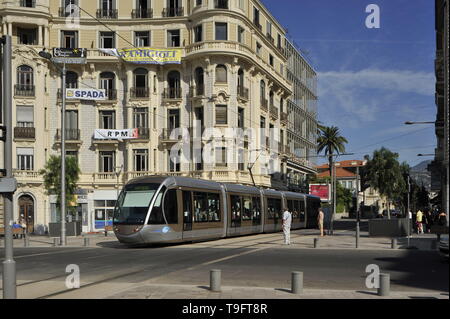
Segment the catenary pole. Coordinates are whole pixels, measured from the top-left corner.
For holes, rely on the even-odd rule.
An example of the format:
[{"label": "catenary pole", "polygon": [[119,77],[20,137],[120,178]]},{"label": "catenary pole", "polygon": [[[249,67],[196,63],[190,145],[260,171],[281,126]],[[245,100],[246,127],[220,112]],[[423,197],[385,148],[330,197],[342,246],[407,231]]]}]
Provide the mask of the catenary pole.
[{"label": "catenary pole", "polygon": [[[11,43],[11,36],[7,35],[2,37],[3,51],[3,58],[2,62],[3,66],[3,119],[6,129],[6,138],[4,146],[4,161],[6,174],[6,178],[13,178],[12,169],[12,88]],[[4,227],[5,231],[4,235],[5,257],[3,264],[2,281],[3,279],[3,299],[16,299],[17,294],[16,281],[16,265],[13,256],[13,232],[12,228],[13,222],[13,192],[11,193],[3,193],[4,203]]]},{"label": "catenary pole", "polygon": [[66,194],[65,171],[65,139],[66,135],[65,126],[65,120],[66,98],[66,65],[64,62],[62,72],[62,98],[61,121],[61,204],[61,237],[60,235],[61,240],[60,245],[65,247],[66,241]]}]

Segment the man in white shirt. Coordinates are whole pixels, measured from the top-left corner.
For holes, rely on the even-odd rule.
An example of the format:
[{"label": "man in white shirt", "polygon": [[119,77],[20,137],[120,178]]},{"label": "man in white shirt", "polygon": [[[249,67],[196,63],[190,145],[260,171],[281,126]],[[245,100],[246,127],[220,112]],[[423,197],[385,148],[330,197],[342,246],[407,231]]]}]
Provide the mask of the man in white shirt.
[{"label": "man in white shirt", "polygon": [[286,245],[290,245],[290,231],[292,219],[292,214],[286,209],[284,212],[282,217],[283,223],[284,240]]}]

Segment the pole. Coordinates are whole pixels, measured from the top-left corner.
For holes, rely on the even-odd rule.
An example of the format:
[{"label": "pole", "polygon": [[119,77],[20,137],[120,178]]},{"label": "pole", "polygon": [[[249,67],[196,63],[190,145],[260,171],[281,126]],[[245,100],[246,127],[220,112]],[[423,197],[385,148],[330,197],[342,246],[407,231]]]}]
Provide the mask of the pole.
[{"label": "pole", "polygon": [[[11,54],[12,47],[11,42],[11,36],[5,36],[2,38],[3,48],[3,106],[4,116],[3,120],[6,128],[6,137],[4,149],[4,161],[6,173],[6,178],[13,178],[12,169],[12,77]],[[16,283],[16,265],[13,256],[13,232],[12,228],[13,220],[13,193],[2,193],[4,200],[4,227],[5,231],[4,235],[5,255],[5,259],[3,263],[3,271],[2,275],[3,285],[3,299],[16,299],[17,292]]]},{"label": "pole", "polygon": [[407,216],[408,220],[407,224],[408,230],[407,229],[408,243],[408,247],[410,247],[410,243],[411,229],[412,226],[411,225],[410,206],[410,177],[408,174],[407,179],[407,184],[408,188],[407,195]]},{"label": "pole", "polygon": [[333,235],[334,233],[334,218],[336,210],[336,169],[334,160],[332,160],[332,172],[333,180],[332,178],[333,185],[332,190],[333,188],[333,206],[331,220],[331,227],[330,235]]},{"label": "pole", "polygon": [[357,194],[356,199],[356,215],[357,213],[356,220],[356,248],[360,247],[359,246],[360,228],[360,206],[359,199],[360,185],[360,181],[359,168],[358,166],[356,170],[357,174],[357,181],[356,190]]},{"label": "pole", "polygon": [[65,247],[66,241],[66,208],[65,171],[65,120],[66,98],[66,66],[64,62],[62,72],[62,98],[61,121],[61,240],[60,245]]}]

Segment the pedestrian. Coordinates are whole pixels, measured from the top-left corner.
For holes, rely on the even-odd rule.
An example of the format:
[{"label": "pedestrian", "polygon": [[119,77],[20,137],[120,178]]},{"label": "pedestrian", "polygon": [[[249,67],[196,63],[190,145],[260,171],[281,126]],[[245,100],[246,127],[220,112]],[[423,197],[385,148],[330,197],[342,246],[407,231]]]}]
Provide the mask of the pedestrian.
[{"label": "pedestrian", "polygon": [[433,220],[431,211],[429,210],[427,210],[426,213],[426,223],[427,223],[426,227],[426,231],[427,233],[431,233],[431,228],[433,224]]},{"label": "pedestrian", "polygon": [[324,235],[323,227],[324,215],[323,211],[321,207],[319,207],[318,212],[317,220],[319,229],[320,231],[320,237],[323,237]]},{"label": "pedestrian", "polygon": [[13,224],[12,228],[13,228],[13,238],[20,238],[21,235],[20,234],[16,234],[14,231],[16,229],[20,229],[22,228],[20,224],[19,223],[19,222],[14,221]]},{"label": "pedestrian", "polygon": [[23,238],[26,234],[27,229],[26,231],[27,224],[26,226],[25,218],[21,218],[20,222],[22,229],[23,232],[22,233]]},{"label": "pedestrian", "polygon": [[438,224],[442,226],[446,226],[447,224],[447,216],[445,212],[443,211],[439,214],[438,219]]},{"label": "pedestrian", "polygon": [[285,209],[285,210],[282,217],[283,224],[284,240],[284,244],[289,245],[291,244],[290,239],[290,231],[292,219],[292,214],[287,210],[289,209]]},{"label": "pedestrian", "polygon": [[423,235],[423,224],[422,226],[423,218],[423,214],[420,208],[416,215],[417,231],[418,234],[422,233]]}]

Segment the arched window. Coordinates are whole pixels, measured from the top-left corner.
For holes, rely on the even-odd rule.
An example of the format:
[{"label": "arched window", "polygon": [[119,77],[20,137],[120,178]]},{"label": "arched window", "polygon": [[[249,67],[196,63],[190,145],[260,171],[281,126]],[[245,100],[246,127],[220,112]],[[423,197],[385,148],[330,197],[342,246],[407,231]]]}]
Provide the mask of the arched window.
[{"label": "arched window", "polygon": [[282,97],[280,100],[280,112],[284,112],[284,100]]},{"label": "arched window", "polygon": [[148,72],[146,69],[142,68],[137,68],[139,69],[134,70],[134,88],[132,89],[132,93],[133,97],[147,97],[149,96],[148,83]]},{"label": "arched window", "polygon": [[34,79],[33,70],[34,69],[29,66],[25,65],[22,65],[17,68],[17,83],[15,89],[15,95],[22,96],[34,96]]},{"label": "arched window", "polygon": [[270,91],[269,96],[269,103],[270,107],[273,107],[274,105],[274,95],[273,91]]},{"label": "arched window", "polygon": [[200,67],[198,67],[195,71],[195,76],[196,92],[196,96],[203,95],[204,95],[204,70]]},{"label": "arched window", "polygon": [[168,83],[168,91],[166,96],[169,98],[181,98],[181,92],[180,73],[177,71],[172,71],[168,73],[168,79],[167,77]]},{"label": "arched window", "polygon": [[243,69],[239,69],[238,74],[238,88],[243,88],[244,86],[244,73]]},{"label": "arched window", "polygon": [[262,80],[261,79],[260,86],[260,97],[261,101],[265,100],[266,96],[265,91],[265,82]]},{"label": "arched window", "polygon": [[78,88],[78,75],[77,73],[72,71],[68,71],[66,74],[66,88]]},{"label": "arched window", "polygon": [[223,65],[218,65],[216,68],[216,82],[225,83],[227,83],[227,68]]},{"label": "arched window", "polygon": [[116,97],[115,82],[115,74],[111,72],[104,72],[100,74],[100,88],[106,90],[106,94],[109,100],[117,98]]}]

